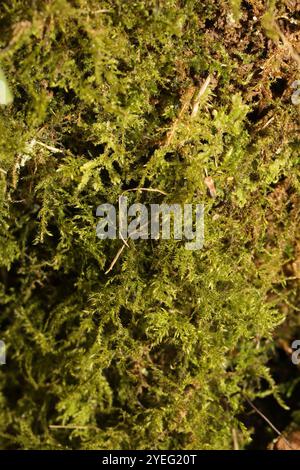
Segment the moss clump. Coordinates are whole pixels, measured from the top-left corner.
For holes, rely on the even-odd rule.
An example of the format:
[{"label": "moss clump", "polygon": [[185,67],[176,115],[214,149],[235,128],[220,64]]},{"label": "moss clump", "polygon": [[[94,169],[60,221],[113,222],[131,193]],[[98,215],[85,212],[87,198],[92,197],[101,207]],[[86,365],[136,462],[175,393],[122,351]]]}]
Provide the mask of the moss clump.
[{"label": "moss clump", "polygon": [[[299,143],[296,132],[299,109],[291,103],[291,83],[298,78],[297,62],[290,52],[296,40],[294,3],[279,1],[270,9],[260,0],[241,2],[178,0],[67,0],[13,0],[0,3],[1,64],[14,91],[14,105],[0,110],[1,197],[0,265],[1,338],[7,343],[7,365],[0,367],[0,425],[1,447],[35,449],[143,449],[231,449],[233,428],[242,447],[249,441],[250,433],[239,419],[246,396],[252,398],[278,392],[266,365],[274,329],[285,318],[278,301],[283,280],[281,266],[294,256],[299,210]],[[131,241],[109,274],[105,273],[123,242],[96,239],[96,207],[105,201],[116,205],[122,191],[138,187],[155,188],[167,193],[128,191],[130,202],[206,203],[206,239],[203,251],[187,251],[181,241]],[[288,18],[280,27],[288,43],[277,37],[269,38],[270,16]],[[213,199],[204,183],[210,175],[217,190]],[[204,94],[202,87],[208,76],[210,82]],[[278,190],[284,184],[285,199]]]}]

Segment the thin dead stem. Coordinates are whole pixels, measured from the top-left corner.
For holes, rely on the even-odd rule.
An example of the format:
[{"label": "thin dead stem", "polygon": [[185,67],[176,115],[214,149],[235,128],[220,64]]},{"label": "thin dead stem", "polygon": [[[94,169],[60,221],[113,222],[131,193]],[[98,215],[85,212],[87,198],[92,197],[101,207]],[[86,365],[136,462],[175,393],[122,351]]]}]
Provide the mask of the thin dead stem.
[{"label": "thin dead stem", "polygon": [[96,426],[84,425],[86,426],[74,425],[49,425],[49,429],[71,429],[69,430],[78,429],[97,429],[97,427]]},{"label": "thin dead stem", "polygon": [[126,246],[124,243],[120,249],[119,249],[110,266],[106,272],[104,273],[107,274],[111,271],[121,255],[124,250]]},{"label": "thin dead stem", "polygon": [[239,450],[239,444],[238,439],[237,432],[235,428],[232,428],[232,432],[233,446],[234,450]]},{"label": "thin dead stem", "polygon": [[164,146],[169,146],[176,132],[178,126],[181,120],[188,108],[191,102],[195,92],[195,88],[196,87],[192,86],[187,89],[187,90],[184,95],[182,102],[182,106],[179,113],[178,117],[175,120],[171,128],[167,134]]},{"label": "thin dead stem", "polygon": [[211,77],[209,74],[208,76],[200,88],[195,98],[191,114],[191,117],[194,118],[197,114],[198,112],[201,99],[201,98],[205,93],[211,81]]},{"label": "thin dead stem", "polygon": [[167,195],[167,193],[161,190],[152,188],[137,187],[135,188],[124,190],[122,194],[127,193],[125,192],[136,191],[141,191],[156,192],[165,195]]},{"label": "thin dead stem", "polygon": [[297,63],[299,68],[300,66],[300,57],[298,53],[288,39],[281,30],[278,24],[274,21],[274,26],[278,34],[284,45],[288,50],[290,54],[290,55]]},{"label": "thin dead stem", "polygon": [[282,438],[288,447],[292,450],[292,447],[288,440],[283,436],[283,435],[273,424],[256,406],[252,403],[250,399],[245,396],[244,397],[248,404],[252,407],[254,411],[262,417],[267,423],[276,433],[278,435]]}]

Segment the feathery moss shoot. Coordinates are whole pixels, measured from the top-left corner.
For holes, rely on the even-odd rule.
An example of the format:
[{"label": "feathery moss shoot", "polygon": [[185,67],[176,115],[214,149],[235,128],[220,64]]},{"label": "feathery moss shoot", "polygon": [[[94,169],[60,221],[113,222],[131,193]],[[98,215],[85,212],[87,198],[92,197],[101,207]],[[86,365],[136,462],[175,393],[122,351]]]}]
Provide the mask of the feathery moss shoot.
[{"label": "feathery moss shoot", "polygon": [[[6,363],[0,365],[0,448],[9,449],[220,449],[245,448],[251,441],[254,427],[248,424],[250,402],[270,395],[285,409],[285,391],[268,363],[276,348],[278,327],[284,328],[287,344],[300,337],[299,303],[299,193],[299,105],[294,101],[299,89],[294,84],[299,78],[299,5],[297,1],[229,0],[3,0],[0,5],[0,77],[8,93],[0,109],[0,340],[6,344]],[[183,240],[146,240],[98,239],[96,208],[105,202],[115,206],[124,193],[130,204],[205,204],[205,243],[201,250],[186,250]],[[293,420],[300,422],[299,394]]]}]

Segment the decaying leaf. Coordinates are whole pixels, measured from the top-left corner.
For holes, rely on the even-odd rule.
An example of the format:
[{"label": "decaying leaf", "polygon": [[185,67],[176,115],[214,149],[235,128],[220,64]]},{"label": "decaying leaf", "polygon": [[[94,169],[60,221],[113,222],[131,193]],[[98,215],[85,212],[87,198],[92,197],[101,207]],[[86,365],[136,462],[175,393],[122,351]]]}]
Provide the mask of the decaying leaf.
[{"label": "decaying leaf", "polygon": [[285,438],[282,436],[275,440],[270,446],[270,450],[300,450],[300,431],[293,431]]}]

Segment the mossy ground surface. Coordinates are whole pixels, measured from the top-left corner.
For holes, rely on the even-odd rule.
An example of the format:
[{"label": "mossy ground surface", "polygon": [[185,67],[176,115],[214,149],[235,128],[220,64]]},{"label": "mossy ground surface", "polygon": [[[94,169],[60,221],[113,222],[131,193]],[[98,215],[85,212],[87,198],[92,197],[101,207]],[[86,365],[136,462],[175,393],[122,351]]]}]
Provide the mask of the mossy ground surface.
[{"label": "mossy ground surface", "polygon": [[[32,449],[232,449],[234,434],[241,449],[250,442],[252,430],[244,418],[248,400],[272,396],[277,400],[286,399],[286,391],[268,364],[276,346],[276,328],[287,318],[279,336],[289,342],[299,334],[299,133],[299,106],[291,103],[292,83],[299,78],[299,5],[297,1],[149,0],[10,0],[0,2],[0,61],[14,94],[14,103],[0,110],[0,220],[0,316],[1,338],[7,344],[7,364],[0,367],[0,448]],[[99,240],[96,236],[96,207],[105,202],[116,204],[124,190],[140,187],[167,192],[128,191],[129,203],[205,203],[205,247],[199,251],[188,251],[180,240],[131,241],[108,274],[104,274],[122,245],[122,240]],[[212,198],[204,181],[209,176],[215,185],[216,197]],[[209,85],[202,95],[203,84],[209,76]],[[293,403],[294,411],[300,408],[299,399]]]}]

